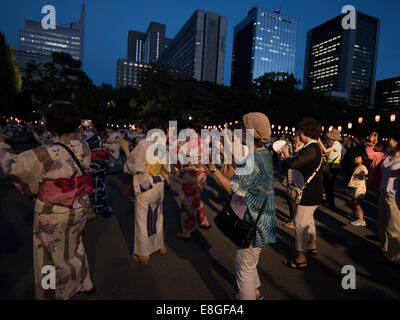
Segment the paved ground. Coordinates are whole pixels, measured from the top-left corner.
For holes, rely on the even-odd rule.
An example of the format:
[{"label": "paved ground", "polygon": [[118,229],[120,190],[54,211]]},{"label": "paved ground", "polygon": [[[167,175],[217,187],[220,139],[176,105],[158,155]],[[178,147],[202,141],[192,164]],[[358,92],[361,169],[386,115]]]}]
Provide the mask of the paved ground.
[{"label": "paved ground", "polygon": [[[156,299],[197,300],[230,299],[234,290],[233,261],[233,251],[231,243],[219,232],[213,223],[213,218],[223,202],[224,193],[210,180],[203,193],[207,216],[214,226],[209,230],[204,230],[193,233],[191,242],[185,242],[175,237],[179,212],[179,179],[173,179],[171,189],[165,191],[164,227],[168,255],[152,254],[149,266],[135,263],[131,257],[133,246],[133,205],[128,199],[119,197],[117,190],[122,174],[112,174],[107,177],[107,186],[112,195],[113,215],[108,218],[98,217],[88,223],[84,236],[92,275],[98,292],[92,296],[76,297],[76,299]],[[377,255],[376,218],[378,212],[377,195],[369,193],[366,202],[366,212],[367,228],[352,227],[345,216],[349,211],[349,196],[343,188],[337,188],[337,211],[333,212],[322,206],[316,213],[319,255],[309,259],[309,267],[307,271],[290,270],[281,264],[284,256],[291,253],[294,243],[294,232],[281,226],[288,218],[288,210],[282,185],[276,180],[276,192],[278,232],[278,242],[262,251],[258,270],[262,284],[262,291],[267,299],[400,299],[400,272],[380,262]],[[32,248],[33,203],[22,197],[14,187],[9,189],[4,182],[0,186],[0,299],[34,299]],[[354,265],[357,271],[357,290],[343,290],[341,286],[341,268],[345,265]],[[343,182],[339,178],[338,187]]]}]

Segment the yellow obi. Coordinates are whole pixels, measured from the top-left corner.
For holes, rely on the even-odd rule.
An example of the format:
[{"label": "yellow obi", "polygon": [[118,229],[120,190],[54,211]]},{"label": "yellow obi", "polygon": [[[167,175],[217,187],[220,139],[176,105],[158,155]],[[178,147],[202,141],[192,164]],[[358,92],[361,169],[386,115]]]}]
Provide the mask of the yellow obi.
[{"label": "yellow obi", "polygon": [[168,174],[168,165],[166,164],[161,164],[159,163],[155,164],[151,164],[147,163],[146,165],[146,169],[149,174],[153,177],[158,176],[162,176],[166,177]]}]

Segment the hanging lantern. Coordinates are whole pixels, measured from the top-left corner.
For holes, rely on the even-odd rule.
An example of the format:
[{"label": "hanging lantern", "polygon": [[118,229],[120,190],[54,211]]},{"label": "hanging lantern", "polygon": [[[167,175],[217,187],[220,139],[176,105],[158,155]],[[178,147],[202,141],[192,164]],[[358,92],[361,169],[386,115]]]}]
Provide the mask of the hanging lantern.
[{"label": "hanging lantern", "polygon": [[333,130],[333,126],[330,126],[329,128],[329,132],[331,132]]},{"label": "hanging lantern", "polygon": [[278,130],[281,130],[281,126],[278,126]]},{"label": "hanging lantern", "polygon": [[271,128],[274,129],[275,125],[274,127],[274,123],[273,125],[272,123]]},{"label": "hanging lantern", "polygon": [[288,131],[288,127],[286,125],[285,130],[286,131]]},{"label": "hanging lantern", "polygon": [[342,131],[342,126],[338,126],[339,133],[340,132]]},{"label": "hanging lantern", "polygon": [[350,123],[352,122],[348,123],[348,129],[352,129],[352,123]]},{"label": "hanging lantern", "polygon": [[322,125],[322,131],[326,130],[325,129],[324,125],[323,127]]},{"label": "hanging lantern", "polygon": [[378,122],[376,123],[380,122],[380,115],[376,115],[375,118],[375,122]]},{"label": "hanging lantern", "polygon": [[396,120],[396,115],[394,114],[393,113],[390,117],[390,121],[393,122]]},{"label": "hanging lantern", "polygon": [[358,118],[358,123],[361,124],[363,122],[363,118],[361,117]]},{"label": "hanging lantern", "polygon": [[295,127],[293,127],[292,130],[293,134],[295,131]]}]

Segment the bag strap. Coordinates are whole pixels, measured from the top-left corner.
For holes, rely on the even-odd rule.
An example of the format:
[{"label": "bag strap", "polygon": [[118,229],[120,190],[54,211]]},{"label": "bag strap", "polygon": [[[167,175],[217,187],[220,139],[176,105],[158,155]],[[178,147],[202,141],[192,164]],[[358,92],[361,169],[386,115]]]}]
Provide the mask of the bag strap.
[{"label": "bag strap", "polygon": [[340,155],[338,156],[333,160],[329,163],[329,167],[332,168],[333,163],[340,158]]},{"label": "bag strap", "polygon": [[64,148],[71,156],[81,171],[83,175],[86,175],[85,171],[79,160],[77,158],[71,149],[66,145],[60,142],[56,142],[55,145],[58,145]]},{"label": "bag strap", "polygon": [[268,199],[268,196],[267,196],[263,203],[261,208],[258,214],[255,224],[257,225],[265,208],[266,203]]},{"label": "bag strap", "polygon": [[318,167],[317,168],[309,178],[303,186],[302,189],[303,191],[305,188],[312,180],[318,172],[320,169],[323,162],[323,157],[321,153],[321,159]]}]

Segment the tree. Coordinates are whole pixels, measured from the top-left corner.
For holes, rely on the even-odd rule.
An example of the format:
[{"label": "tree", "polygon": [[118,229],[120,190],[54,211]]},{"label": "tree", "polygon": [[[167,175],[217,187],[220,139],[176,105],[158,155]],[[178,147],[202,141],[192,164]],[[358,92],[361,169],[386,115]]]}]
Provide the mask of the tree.
[{"label": "tree", "polygon": [[22,79],[19,73],[18,67],[15,61],[15,57],[11,48],[7,43],[4,34],[0,32],[0,77],[1,81],[0,90],[0,107],[2,111],[8,114],[13,108],[16,95],[21,91],[22,85]]}]

